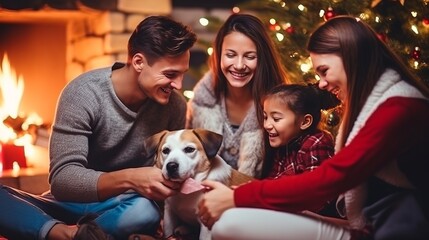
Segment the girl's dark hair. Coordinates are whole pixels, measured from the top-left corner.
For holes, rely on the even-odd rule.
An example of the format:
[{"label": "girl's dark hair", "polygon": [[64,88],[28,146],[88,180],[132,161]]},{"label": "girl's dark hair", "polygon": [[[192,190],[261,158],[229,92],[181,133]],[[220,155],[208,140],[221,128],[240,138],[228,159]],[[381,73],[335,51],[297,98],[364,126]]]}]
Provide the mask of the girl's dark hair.
[{"label": "girl's dark hair", "polygon": [[151,64],[161,57],[169,56],[172,57],[178,56],[184,53],[193,46],[197,39],[196,34],[188,27],[165,16],[149,16],[139,23],[139,24],[131,35],[128,44],[128,62],[137,53],[143,53],[148,60],[149,64]]},{"label": "girl's dark hair", "polygon": [[210,59],[210,64],[214,79],[214,89],[216,98],[219,100],[222,93],[226,93],[227,89],[227,81],[220,66],[223,42],[225,37],[232,32],[239,32],[250,38],[255,43],[257,54],[257,66],[251,84],[251,90],[255,105],[258,121],[261,127],[263,123],[263,112],[262,107],[260,104],[262,97],[266,94],[268,90],[277,85],[287,81],[287,74],[281,62],[279,55],[271,38],[268,34],[266,27],[259,18],[249,14],[232,14],[225,22],[219,30],[216,36],[213,46],[213,53]]},{"label": "girl's dark hair", "polygon": [[[303,116],[306,114],[310,114],[313,118],[312,125],[304,132],[312,132],[318,129],[321,118],[321,110],[327,110],[337,106],[341,103],[333,94],[325,90],[318,88],[316,84],[307,85],[295,84],[289,84],[287,85],[283,84],[275,87],[269,91],[263,100],[272,99],[276,99],[287,105],[290,110],[299,116]],[[263,178],[267,177],[272,167],[275,151],[275,150],[270,147],[267,133],[265,131],[264,135],[265,149],[265,160],[263,165],[262,174]]]},{"label": "girl's dark hair", "polygon": [[306,114],[310,114],[313,118],[313,122],[308,130],[313,131],[318,128],[321,118],[321,110],[327,110],[336,107],[341,102],[333,94],[325,90],[318,88],[316,84],[305,85],[297,84],[283,84],[275,87],[268,92],[264,99],[270,99],[275,98],[283,102],[292,111],[297,115],[302,116]]}]

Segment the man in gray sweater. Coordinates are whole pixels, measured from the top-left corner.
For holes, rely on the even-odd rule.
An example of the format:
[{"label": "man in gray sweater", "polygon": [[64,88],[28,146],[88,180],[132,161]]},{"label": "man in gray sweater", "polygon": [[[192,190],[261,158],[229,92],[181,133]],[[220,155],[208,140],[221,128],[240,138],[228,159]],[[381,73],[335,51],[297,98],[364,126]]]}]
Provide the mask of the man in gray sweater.
[{"label": "man in gray sweater", "polygon": [[159,224],[161,216],[156,201],[164,199],[176,193],[179,185],[163,178],[160,169],[154,167],[151,159],[146,158],[142,142],[145,138],[165,129],[172,130],[184,128],[185,123],[186,101],[176,90],[181,88],[184,75],[189,68],[190,50],[196,40],[196,35],[187,27],[166,17],[154,16],[145,19],[137,27],[129,39],[127,63],[115,63],[112,67],[94,70],[83,74],[68,84],[61,94],[58,104],[50,144],[50,192],[42,196],[33,195],[5,186],[0,186],[0,234],[11,239],[109,239],[127,239],[131,233],[154,234]]}]

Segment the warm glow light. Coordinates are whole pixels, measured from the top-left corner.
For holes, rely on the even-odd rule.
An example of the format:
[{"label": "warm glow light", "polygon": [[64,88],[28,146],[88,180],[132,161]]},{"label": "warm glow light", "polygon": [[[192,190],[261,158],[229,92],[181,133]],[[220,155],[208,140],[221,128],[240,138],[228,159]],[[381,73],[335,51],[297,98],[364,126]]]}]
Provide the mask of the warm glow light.
[{"label": "warm glow light", "polygon": [[320,79],[319,75],[315,75],[315,79],[318,81],[320,81]]},{"label": "warm glow light", "polygon": [[209,24],[209,20],[206,18],[203,17],[199,19],[199,23],[203,26],[207,26]]},{"label": "warm glow light", "polygon": [[183,93],[183,94],[186,98],[190,99],[194,97],[194,92],[190,90],[185,90]]},{"label": "warm glow light", "polygon": [[311,69],[311,65],[306,63],[304,63],[300,65],[300,68],[302,72],[306,73]]},{"label": "warm glow light", "polygon": [[31,143],[33,139],[32,135],[28,133],[25,134],[19,138],[18,138],[14,140],[14,144],[18,146],[26,146],[27,144],[31,144]]},{"label": "warm glow light", "polygon": [[12,170],[14,173],[19,172],[20,168],[19,164],[17,163],[19,162],[14,161],[13,164],[13,169]]},{"label": "warm glow light", "polygon": [[28,130],[30,125],[34,124],[39,126],[43,124],[43,119],[36,113],[33,113],[29,114],[22,125],[22,129],[24,130]]},{"label": "warm glow light", "polygon": [[411,30],[417,34],[419,34],[419,33],[418,29],[416,25],[412,25],[411,28]]},{"label": "warm glow light", "polygon": [[12,139],[16,139],[17,138],[17,134],[15,133],[13,129],[8,127],[3,124],[0,124],[0,142],[6,143]]},{"label": "warm glow light", "polygon": [[323,9],[319,11],[319,17],[322,17],[320,18],[324,17],[325,11]]},{"label": "warm glow light", "polygon": [[233,13],[239,13],[240,12],[240,8],[238,7],[233,7],[232,10]]},{"label": "warm glow light", "polygon": [[270,25],[271,24],[272,25],[276,24],[276,20],[272,18],[269,20]]},{"label": "warm glow light", "polygon": [[213,53],[213,48],[211,47],[210,47],[207,49],[207,53],[210,57]]},{"label": "warm glow light", "polygon": [[300,68],[303,73],[308,73],[312,67],[312,62],[310,57],[306,58],[308,59],[303,60],[300,64]]},{"label": "warm glow light", "polygon": [[305,10],[305,6],[301,4],[300,5],[299,3],[298,8],[300,11],[304,11]]},{"label": "warm glow light", "polygon": [[3,105],[1,109],[4,111],[3,113],[2,119],[9,116],[13,118],[17,118],[18,116],[19,107],[23,93],[24,89],[24,81],[22,76],[20,75],[17,77],[14,69],[11,68],[6,52],[3,57],[2,66],[0,69],[0,85],[1,91],[3,98]]},{"label": "warm glow light", "polygon": [[[2,121],[9,117],[13,118],[17,118],[19,111],[19,107],[23,93],[24,87],[24,81],[22,76],[16,76],[15,70],[11,66],[6,52],[3,57],[2,64],[0,68],[0,86],[1,94],[3,98],[2,100],[3,104],[0,108],[0,121]],[[4,143],[8,142],[17,138],[17,133],[12,129],[0,122],[0,141]]]},{"label": "warm glow light", "polygon": [[[369,19],[369,15],[367,13],[363,12],[364,13],[359,14],[359,18],[360,18],[364,20],[368,20]],[[377,16],[375,19],[376,23],[377,21]]]},{"label": "warm glow light", "polygon": [[417,17],[417,13],[418,14],[416,11],[412,11],[411,14],[413,17]]},{"label": "warm glow light", "polygon": [[276,38],[277,36],[278,41],[283,41],[284,39],[284,35],[280,33],[276,33]]}]

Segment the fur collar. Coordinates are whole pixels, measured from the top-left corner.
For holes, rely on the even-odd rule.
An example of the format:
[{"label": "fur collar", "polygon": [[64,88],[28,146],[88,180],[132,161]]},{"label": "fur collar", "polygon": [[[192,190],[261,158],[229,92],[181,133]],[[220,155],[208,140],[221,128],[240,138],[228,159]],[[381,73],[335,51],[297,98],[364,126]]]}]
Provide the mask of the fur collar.
[{"label": "fur collar", "polygon": [[196,104],[208,107],[210,107],[214,106],[217,102],[217,100],[214,93],[214,85],[213,78],[211,72],[207,72],[196,85],[194,89],[194,96],[193,100]]}]

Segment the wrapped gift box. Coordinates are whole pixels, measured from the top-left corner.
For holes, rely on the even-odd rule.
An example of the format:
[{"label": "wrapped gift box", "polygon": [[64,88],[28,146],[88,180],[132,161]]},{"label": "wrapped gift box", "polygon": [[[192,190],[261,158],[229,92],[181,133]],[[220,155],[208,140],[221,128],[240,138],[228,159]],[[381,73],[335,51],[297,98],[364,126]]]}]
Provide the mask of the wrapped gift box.
[{"label": "wrapped gift box", "polygon": [[2,145],[1,143],[0,156],[0,162],[2,162],[3,170],[13,169],[13,165],[15,161],[18,163],[20,168],[26,168],[27,166],[24,148],[24,146],[18,146],[13,144],[7,143],[3,143]]}]

